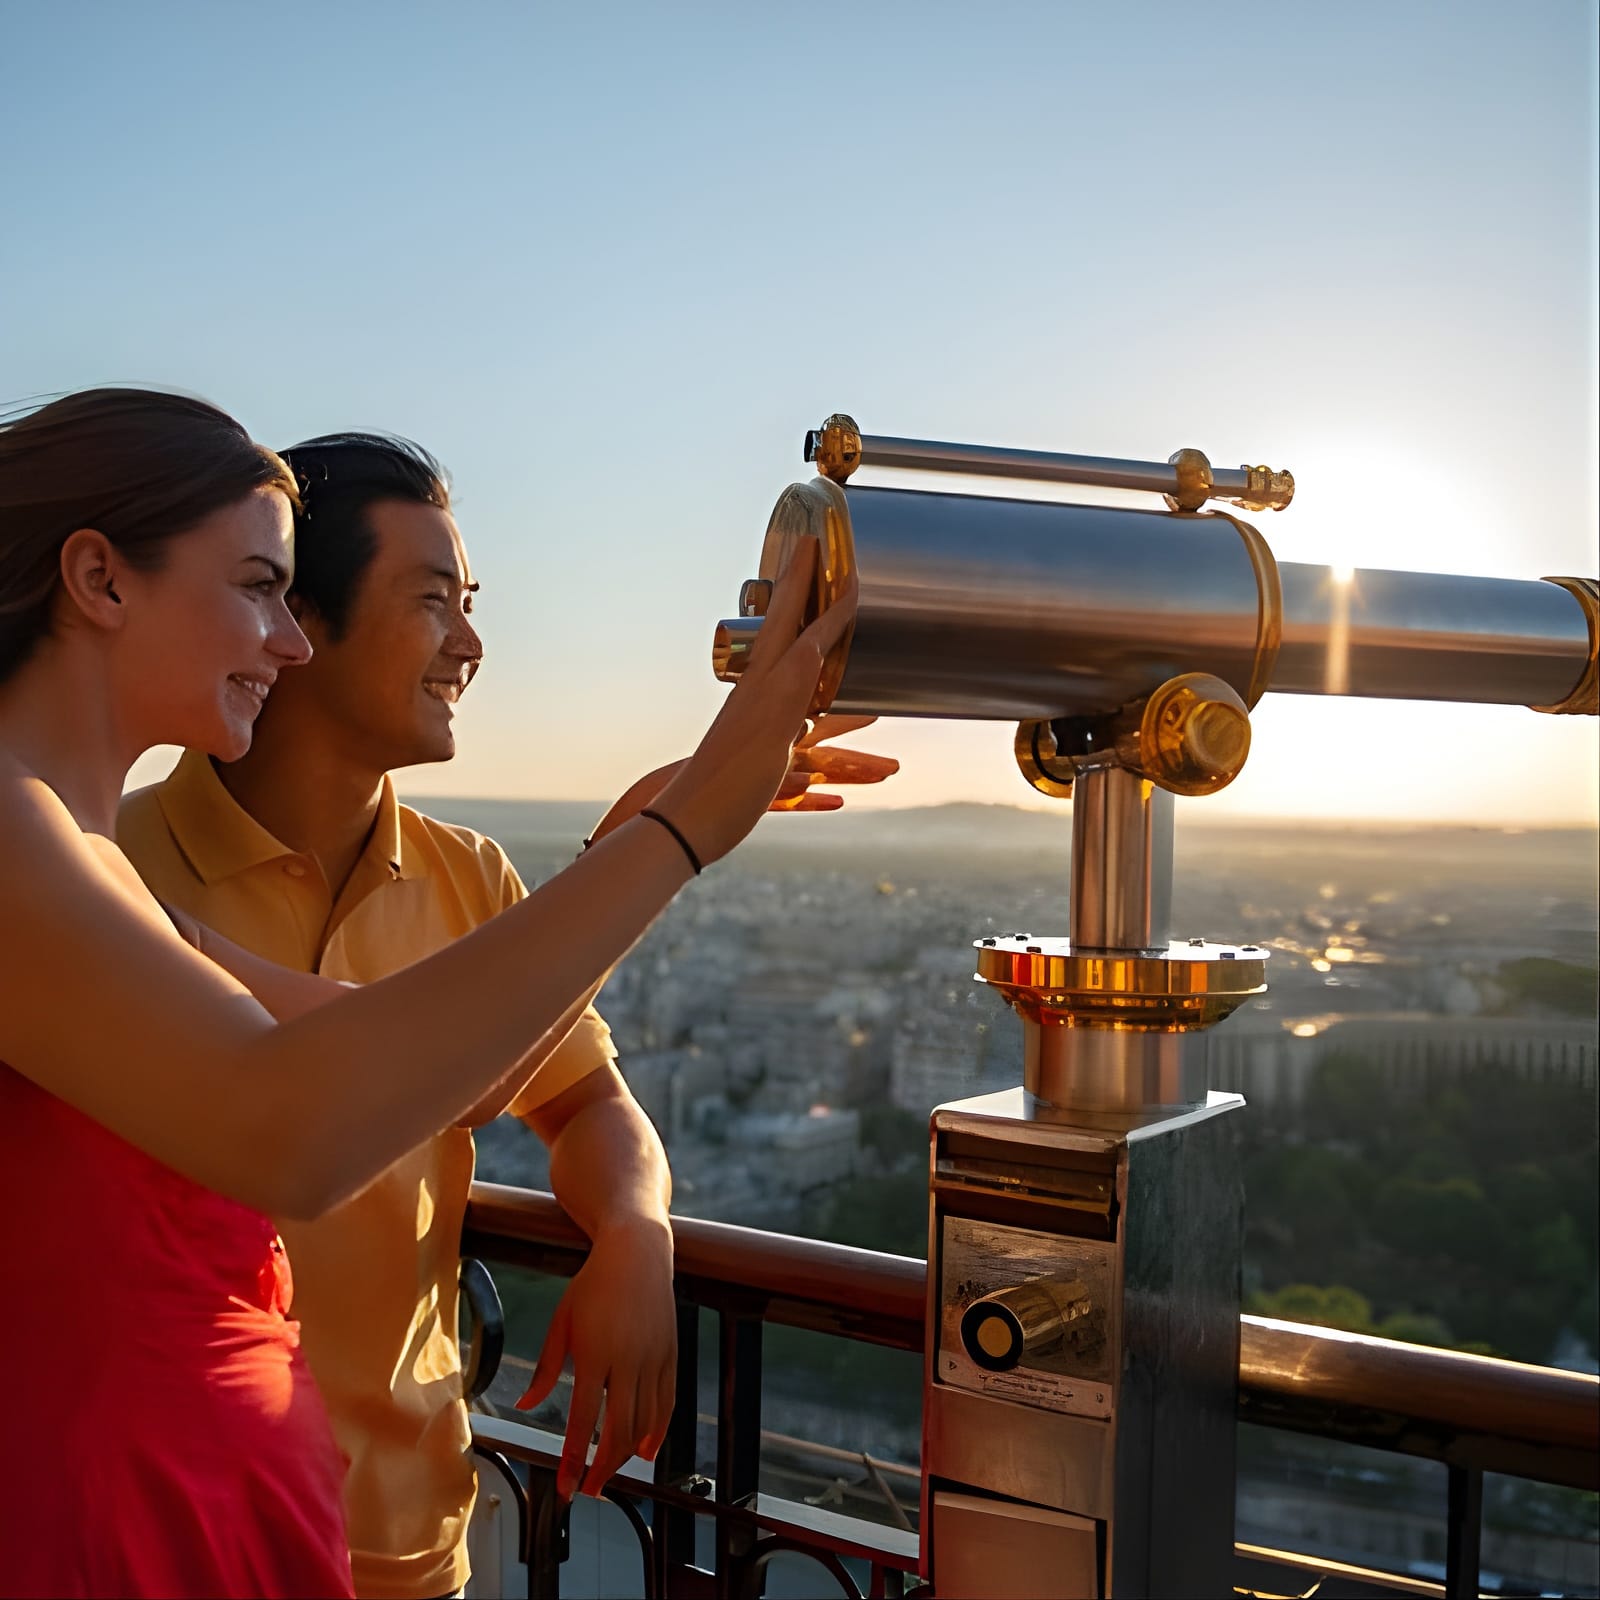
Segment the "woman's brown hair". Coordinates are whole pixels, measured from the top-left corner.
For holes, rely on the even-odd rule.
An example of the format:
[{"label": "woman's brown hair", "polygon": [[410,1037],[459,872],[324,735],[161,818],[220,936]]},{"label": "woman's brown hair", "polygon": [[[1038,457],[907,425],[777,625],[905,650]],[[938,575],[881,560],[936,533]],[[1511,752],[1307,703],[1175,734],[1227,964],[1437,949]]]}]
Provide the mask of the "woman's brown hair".
[{"label": "woman's brown hair", "polygon": [[257,442],[232,417],[203,401],[166,392],[128,388],[99,388],[68,395],[0,424],[0,685],[19,669],[49,631],[64,542],[76,529],[95,528],[130,562],[146,571],[160,566],[166,541],[259,488],[278,488],[297,504],[294,479],[278,456]]}]

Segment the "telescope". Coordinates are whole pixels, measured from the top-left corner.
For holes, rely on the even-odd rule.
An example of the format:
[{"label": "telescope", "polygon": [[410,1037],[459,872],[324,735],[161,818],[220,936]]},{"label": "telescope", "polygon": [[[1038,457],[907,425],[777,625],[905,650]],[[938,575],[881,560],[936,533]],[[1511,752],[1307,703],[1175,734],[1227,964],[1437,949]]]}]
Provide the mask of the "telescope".
[{"label": "telescope", "polygon": [[[929,1289],[923,1415],[921,1567],[934,1595],[974,1597],[1187,1597],[1230,1594],[1243,1199],[1234,1132],[1243,1097],[1207,1089],[1206,1034],[1265,986],[1269,951],[1246,943],[1171,938],[1173,797],[1213,795],[1237,777],[1251,750],[1250,712],[1266,692],[1519,705],[1547,714],[1597,714],[1600,587],[1592,577],[1505,579],[1280,563],[1250,517],[1291,505],[1293,475],[1261,466],[1215,469],[1201,451],[1183,448],[1161,463],[866,435],[842,412],[806,435],[804,454],[817,473],[778,496],[754,575],[713,635],[713,671],[727,683],[743,672],[781,567],[802,539],[819,545],[813,616],[853,591],[856,621],[825,662],[814,711],[1015,722],[1014,759],[1035,791],[1072,802],[1072,863],[1066,931],[988,936],[975,944],[976,975],[1018,1011],[1025,1035],[1022,1085],[935,1108],[930,1117]],[[1146,497],[1143,503],[1099,505],[856,483],[857,471],[873,468],[1063,485]]]}]

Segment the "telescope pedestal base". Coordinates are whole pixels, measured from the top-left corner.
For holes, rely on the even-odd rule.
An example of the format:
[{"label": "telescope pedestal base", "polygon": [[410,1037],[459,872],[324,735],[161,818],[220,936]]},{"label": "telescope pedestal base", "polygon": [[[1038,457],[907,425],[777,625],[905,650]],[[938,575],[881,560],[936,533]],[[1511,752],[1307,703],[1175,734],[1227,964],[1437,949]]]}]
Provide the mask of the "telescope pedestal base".
[{"label": "telescope pedestal base", "polygon": [[[1015,1089],[942,1107],[933,1114],[930,1206],[929,1331],[924,1400],[924,1563],[938,1595],[1146,1598],[1231,1595],[1242,1204],[1234,1120],[1242,1098],[1212,1093],[1201,1104],[1128,1113],[1055,1109]],[[1050,1301],[1064,1308],[1057,1328],[1044,1309]]]}]

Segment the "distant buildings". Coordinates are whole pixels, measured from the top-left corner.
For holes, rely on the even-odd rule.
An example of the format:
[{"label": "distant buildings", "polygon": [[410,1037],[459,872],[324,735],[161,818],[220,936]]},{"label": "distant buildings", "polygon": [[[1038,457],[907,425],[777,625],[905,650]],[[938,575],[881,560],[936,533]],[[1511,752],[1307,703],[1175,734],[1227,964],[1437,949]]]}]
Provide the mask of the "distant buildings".
[{"label": "distant buildings", "polygon": [[[795,1227],[810,1196],[861,1171],[863,1118],[889,1106],[921,1119],[933,1106],[1021,1081],[1022,1037],[1017,1017],[973,977],[972,940],[1005,928],[1064,934],[1068,917],[1066,830],[1025,814],[1017,848],[998,848],[987,813],[966,831],[921,835],[893,817],[872,823],[874,844],[743,852],[691,887],[664,915],[608,983],[598,1005],[613,1028],[624,1076],[662,1134],[673,1162],[680,1211],[779,1228]],[[1504,963],[1529,954],[1581,966],[1594,962],[1595,904],[1572,890],[1592,877],[1593,837],[1411,831],[1395,836],[1335,829],[1314,837],[1281,830],[1241,836],[1222,851],[1218,832],[1187,857],[1180,837],[1176,933],[1268,944],[1270,993],[1207,1035],[1212,1082],[1262,1105],[1298,1103],[1322,1060],[1347,1053],[1374,1064],[1397,1097],[1496,1061],[1534,1082],[1597,1083],[1594,1017],[1487,1015],[1509,1002],[1494,976]],[[541,1181],[544,1163],[517,1129],[485,1134],[482,1168],[507,1181]],[[570,860],[567,840],[541,855],[505,840],[530,882]],[[829,826],[808,837],[849,839]]]},{"label": "distant buildings", "polygon": [[1411,1013],[1385,1013],[1346,1017],[1327,1015],[1301,1019],[1252,1016],[1242,1012],[1212,1032],[1207,1042],[1210,1086],[1242,1093],[1252,1103],[1299,1105],[1320,1062],[1334,1055],[1357,1056],[1380,1072],[1387,1089],[1399,1097],[1421,1093],[1441,1082],[1489,1065],[1505,1067],[1529,1083],[1560,1082],[1595,1090],[1600,1052],[1595,1023],[1581,1019],[1435,1016]]}]

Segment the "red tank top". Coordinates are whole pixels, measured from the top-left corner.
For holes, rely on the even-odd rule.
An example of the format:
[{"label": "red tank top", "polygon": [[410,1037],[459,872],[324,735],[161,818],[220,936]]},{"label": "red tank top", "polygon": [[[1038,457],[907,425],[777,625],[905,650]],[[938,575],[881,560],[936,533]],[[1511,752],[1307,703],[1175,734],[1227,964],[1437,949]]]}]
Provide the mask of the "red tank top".
[{"label": "red tank top", "polygon": [[181,1176],[0,1064],[0,1270],[8,1295],[0,1326],[0,1366],[8,1392],[0,1411],[0,1596],[349,1596],[352,1590],[341,1503],[343,1464],[288,1313],[292,1284],[282,1245],[270,1220]]}]

